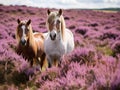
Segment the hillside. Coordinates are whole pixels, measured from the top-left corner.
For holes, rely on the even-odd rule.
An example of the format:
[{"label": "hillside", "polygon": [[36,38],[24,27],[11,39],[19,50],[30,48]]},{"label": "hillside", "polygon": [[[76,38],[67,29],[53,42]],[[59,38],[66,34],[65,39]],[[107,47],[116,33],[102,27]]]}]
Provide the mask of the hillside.
[{"label": "hillside", "polygon": [[32,21],[32,26],[34,31],[37,32],[47,32],[45,23],[47,15],[47,9],[35,8],[23,6],[6,6],[0,5],[0,90],[119,90],[120,88],[120,12],[113,13],[113,12],[110,13],[102,12],[98,10],[97,11],[91,10],[63,10],[63,13],[65,20],[67,28],[68,28],[73,32],[75,40],[75,50],[68,55],[64,56],[66,57],[62,60],[62,63],[60,67],[53,67],[42,72],[39,71],[35,68],[29,67],[29,63],[21,56],[16,54],[15,50],[16,48],[17,43],[15,38],[15,34],[17,25],[17,21],[18,17],[21,20],[28,19],[26,20],[31,19]]}]

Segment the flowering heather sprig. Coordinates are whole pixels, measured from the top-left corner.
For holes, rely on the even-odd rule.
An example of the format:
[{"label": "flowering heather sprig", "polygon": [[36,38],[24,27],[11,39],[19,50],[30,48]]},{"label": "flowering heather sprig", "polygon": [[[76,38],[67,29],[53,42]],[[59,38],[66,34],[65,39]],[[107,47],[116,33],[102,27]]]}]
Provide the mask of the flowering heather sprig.
[{"label": "flowering heather sprig", "polygon": [[95,50],[92,48],[87,48],[85,47],[81,48],[79,47],[76,49],[70,54],[71,60],[72,61],[76,62],[81,63],[91,62],[95,60],[96,56],[95,54]]}]

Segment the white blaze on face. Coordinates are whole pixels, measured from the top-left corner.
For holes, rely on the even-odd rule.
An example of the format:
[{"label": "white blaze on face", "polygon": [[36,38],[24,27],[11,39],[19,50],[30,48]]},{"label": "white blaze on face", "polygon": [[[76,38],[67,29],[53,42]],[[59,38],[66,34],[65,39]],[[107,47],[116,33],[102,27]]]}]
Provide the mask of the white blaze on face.
[{"label": "white blaze on face", "polygon": [[50,33],[53,38],[56,33],[57,36],[57,34],[56,30],[52,30]]},{"label": "white blaze on face", "polygon": [[25,33],[25,25],[22,25],[21,27],[23,31],[22,38],[23,40],[25,36],[26,36]]},{"label": "white blaze on face", "polygon": [[55,27],[57,23],[57,17],[54,22]]},{"label": "white blaze on face", "polygon": [[58,24],[57,23],[57,19],[58,21],[59,17],[56,17],[54,21],[54,25]]}]

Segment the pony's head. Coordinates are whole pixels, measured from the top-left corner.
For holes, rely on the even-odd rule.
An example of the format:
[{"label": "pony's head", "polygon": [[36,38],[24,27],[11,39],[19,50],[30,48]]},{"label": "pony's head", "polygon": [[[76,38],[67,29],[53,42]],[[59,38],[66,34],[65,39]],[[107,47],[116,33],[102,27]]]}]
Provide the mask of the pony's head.
[{"label": "pony's head", "polygon": [[58,36],[61,36],[63,40],[64,36],[65,24],[65,23],[64,19],[62,15],[62,13],[63,13],[61,9],[58,11],[52,12],[48,9],[47,13],[48,15],[47,21],[46,22],[47,28],[50,33],[49,35],[50,35],[51,40],[55,40]]},{"label": "pony's head", "polygon": [[17,28],[16,37],[18,40],[19,44],[23,45],[24,47],[26,45],[29,38],[31,31],[32,33],[31,28],[31,24],[30,26],[31,20],[30,19],[27,21],[20,21],[18,18],[17,22],[18,24]]}]

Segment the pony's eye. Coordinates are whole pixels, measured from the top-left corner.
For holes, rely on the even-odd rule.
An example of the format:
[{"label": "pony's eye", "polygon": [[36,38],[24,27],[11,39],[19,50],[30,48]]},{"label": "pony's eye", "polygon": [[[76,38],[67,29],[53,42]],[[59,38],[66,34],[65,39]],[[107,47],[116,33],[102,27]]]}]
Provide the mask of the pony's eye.
[{"label": "pony's eye", "polygon": [[57,24],[61,23],[60,22],[60,20],[57,20]]},{"label": "pony's eye", "polygon": [[29,29],[26,29],[25,31],[26,35],[29,31]]},{"label": "pony's eye", "polygon": [[26,30],[29,31],[29,29]]},{"label": "pony's eye", "polygon": [[29,31],[29,27],[26,27],[26,31]]}]

